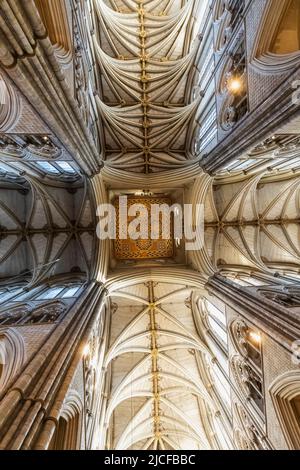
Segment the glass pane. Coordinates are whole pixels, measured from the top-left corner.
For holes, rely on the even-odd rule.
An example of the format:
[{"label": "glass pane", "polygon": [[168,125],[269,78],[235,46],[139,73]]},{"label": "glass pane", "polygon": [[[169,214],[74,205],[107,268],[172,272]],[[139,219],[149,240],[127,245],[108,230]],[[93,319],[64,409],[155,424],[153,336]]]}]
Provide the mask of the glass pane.
[{"label": "glass pane", "polygon": [[244,161],[240,160],[238,165],[233,169],[235,170],[241,170],[246,168],[256,162],[256,160],[254,159],[249,159]]},{"label": "glass pane", "polygon": [[227,376],[229,376],[229,368],[228,359],[223,351],[221,350],[219,345],[213,339],[208,337],[207,340],[209,346],[212,352],[218,361],[218,362],[220,366]]},{"label": "glass pane", "polygon": [[54,287],[56,288],[51,288],[48,290],[44,292],[37,297],[37,300],[44,300],[53,299],[57,297],[61,292],[63,289],[63,287]]},{"label": "glass pane", "polygon": [[56,162],[57,165],[64,171],[70,173],[76,173],[75,169],[68,163],[66,162]]},{"label": "glass pane", "polygon": [[207,308],[209,313],[211,314],[225,326],[226,326],[226,319],[225,314],[208,301],[207,302]]},{"label": "glass pane", "polygon": [[227,334],[211,316],[209,316],[209,322],[211,329],[212,334],[216,335],[218,337],[226,344],[227,344]]},{"label": "glass pane", "polygon": [[20,301],[25,300],[29,298],[33,295],[33,292],[32,291],[26,292],[28,291],[23,291],[21,295],[17,295],[19,296],[13,301]]},{"label": "glass pane", "polygon": [[213,374],[215,382],[215,386],[220,396],[220,397],[229,408],[230,406],[230,386],[223,374],[218,367],[217,365],[213,370]]},{"label": "glass pane", "polygon": [[14,296],[15,296],[21,292],[22,292],[22,288],[11,291],[6,291],[0,292],[0,303],[2,303],[8,300]]},{"label": "glass pane", "polygon": [[49,172],[52,173],[59,174],[59,172],[53,165],[48,162],[37,162],[37,164],[41,169],[47,173]]},{"label": "glass pane", "polygon": [[77,286],[69,288],[64,292],[64,293],[62,297],[63,298],[69,298],[74,297],[77,293],[80,287],[81,286]]}]

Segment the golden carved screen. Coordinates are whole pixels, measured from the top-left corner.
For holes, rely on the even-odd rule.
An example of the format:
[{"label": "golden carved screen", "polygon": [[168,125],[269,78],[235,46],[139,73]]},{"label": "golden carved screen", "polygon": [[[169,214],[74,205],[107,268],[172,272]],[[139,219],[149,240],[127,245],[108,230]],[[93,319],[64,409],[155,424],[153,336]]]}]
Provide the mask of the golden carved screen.
[{"label": "golden carved screen", "polygon": [[[162,217],[160,217],[159,227],[154,228],[158,231],[159,235],[158,240],[151,240],[151,205],[156,204],[161,205],[166,204],[171,207],[172,201],[166,197],[129,196],[127,209],[136,204],[143,204],[147,210],[148,216],[148,239],[142,239],[134,240],[128,237],[126,240],[120,239],[119,222],[119,198],[115,198],[114,205],[116,210],[117,222],[117,226],[116,239],[114,243],[115,258],[120,260],[159,259],[173,257],[174,253],[173,224],[173,219],[171,216],[170,225],[170,239],[162,239]],[[127,230],[129,225],[139,214],[138,212],[134,218],[127,215]]]}]

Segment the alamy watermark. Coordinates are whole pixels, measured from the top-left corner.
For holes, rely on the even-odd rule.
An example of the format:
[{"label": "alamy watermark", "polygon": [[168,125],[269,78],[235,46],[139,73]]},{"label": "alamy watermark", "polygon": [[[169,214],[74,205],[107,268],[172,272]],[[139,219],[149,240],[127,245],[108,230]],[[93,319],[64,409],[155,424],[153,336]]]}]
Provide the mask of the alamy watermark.
[{"label": "alamy watermark", "polygon": [[185,204],[182,206],[179,204],[167,205],[169,204],[144,204],[141,202],[134,204],[128,204],[128,200],[127,196],[119,196],[118,209],[112,204],[102,204],[97,207],[97,215],[100,219],[97,228],[97,235],[100,240],[115,239],[125,240],[129,239],[134,240],[168,240],[173,239],[177,241],[185,240],[185,247],[187,251],[199,250],[203,247],[204,241],[204,206],[201,204]]}]

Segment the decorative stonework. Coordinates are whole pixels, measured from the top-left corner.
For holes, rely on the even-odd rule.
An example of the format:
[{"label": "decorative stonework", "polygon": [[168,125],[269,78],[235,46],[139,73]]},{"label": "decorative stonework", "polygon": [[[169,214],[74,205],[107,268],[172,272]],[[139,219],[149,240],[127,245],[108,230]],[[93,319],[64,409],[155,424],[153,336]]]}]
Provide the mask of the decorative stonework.
[{"label": "decorative stonework", "polygon": [[247,335],[248,327],[246,323],[242,320],[241,319],[237,319],[232,322],[230,326],[230,330],[229,331],[231,335],[231,338],[236,347],[237,351],[243,356],[247,356],[248,353],[247,348]]},{"label": "decorative stonework", "polygon": [[230,363],[231,371],[232,371],[235,382],[239,385],[242,392],[246,397],[249,397],[250,391],[248,383],[250,378],[250,370],[249,366],[245,360],[245,359],[240,356],[236,355],[231,358]]},{"label": "decorative stonework", "polygon": [[[242,119],[248,111],[247,71],[246,58],[245,34],[243,28],[236,37],[234,42],[230,47],[228,57],[226,56],[221,75],[218,81],[218,85],[219,116],[219,120],[221,127],[224,131],[228,131],[232,129],[240,119]],[[231,88],[232,84],[234,80],[238,81],[239,87],[237,90]]]},{"label": "decorative stonework", "polygon": [[271,289],[272,288],[266,289],[258,289],[259,295],[286,308],[295,308],[300,307],[300,288],[292,286],[288,286],[284,287],[280,287]]},{"label": "decorative stonework", "polygon": [[234,431],[234,439],[237,449],[242,450],[268,450],[270,449],[265,437],[261,430],[256,426],[249,416],[244,407],[235,402],[233,409],[234,418],[237,422]]},{"label": "decorative stonework", "polygon": [[38,324],[53,323],[59,320],[60,318],[66,310],[66,306],[60,302],[49,303],[49,302],[38,307],[33,307],[29,305],[22,305],[7,311],[0,313],[0,325],[4,326],[8,326],[12,325],[16,326],[21,326],[34,324]]}]

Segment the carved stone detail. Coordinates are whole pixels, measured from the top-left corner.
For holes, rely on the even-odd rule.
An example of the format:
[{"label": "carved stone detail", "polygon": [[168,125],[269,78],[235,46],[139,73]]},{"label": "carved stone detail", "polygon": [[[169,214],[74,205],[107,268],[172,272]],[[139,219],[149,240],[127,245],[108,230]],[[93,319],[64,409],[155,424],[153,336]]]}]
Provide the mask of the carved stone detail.
[{"label": "carved stone detail", "polygon": [[4,326],[13,325],[22,325],[38,324],[53,323],[57,321],[66,310],[66,306],[59,302],[44,304],[40,306],[36,307],[37,306],[22,305],[15,308],[1,313],[0,316],[0,325]]}]

